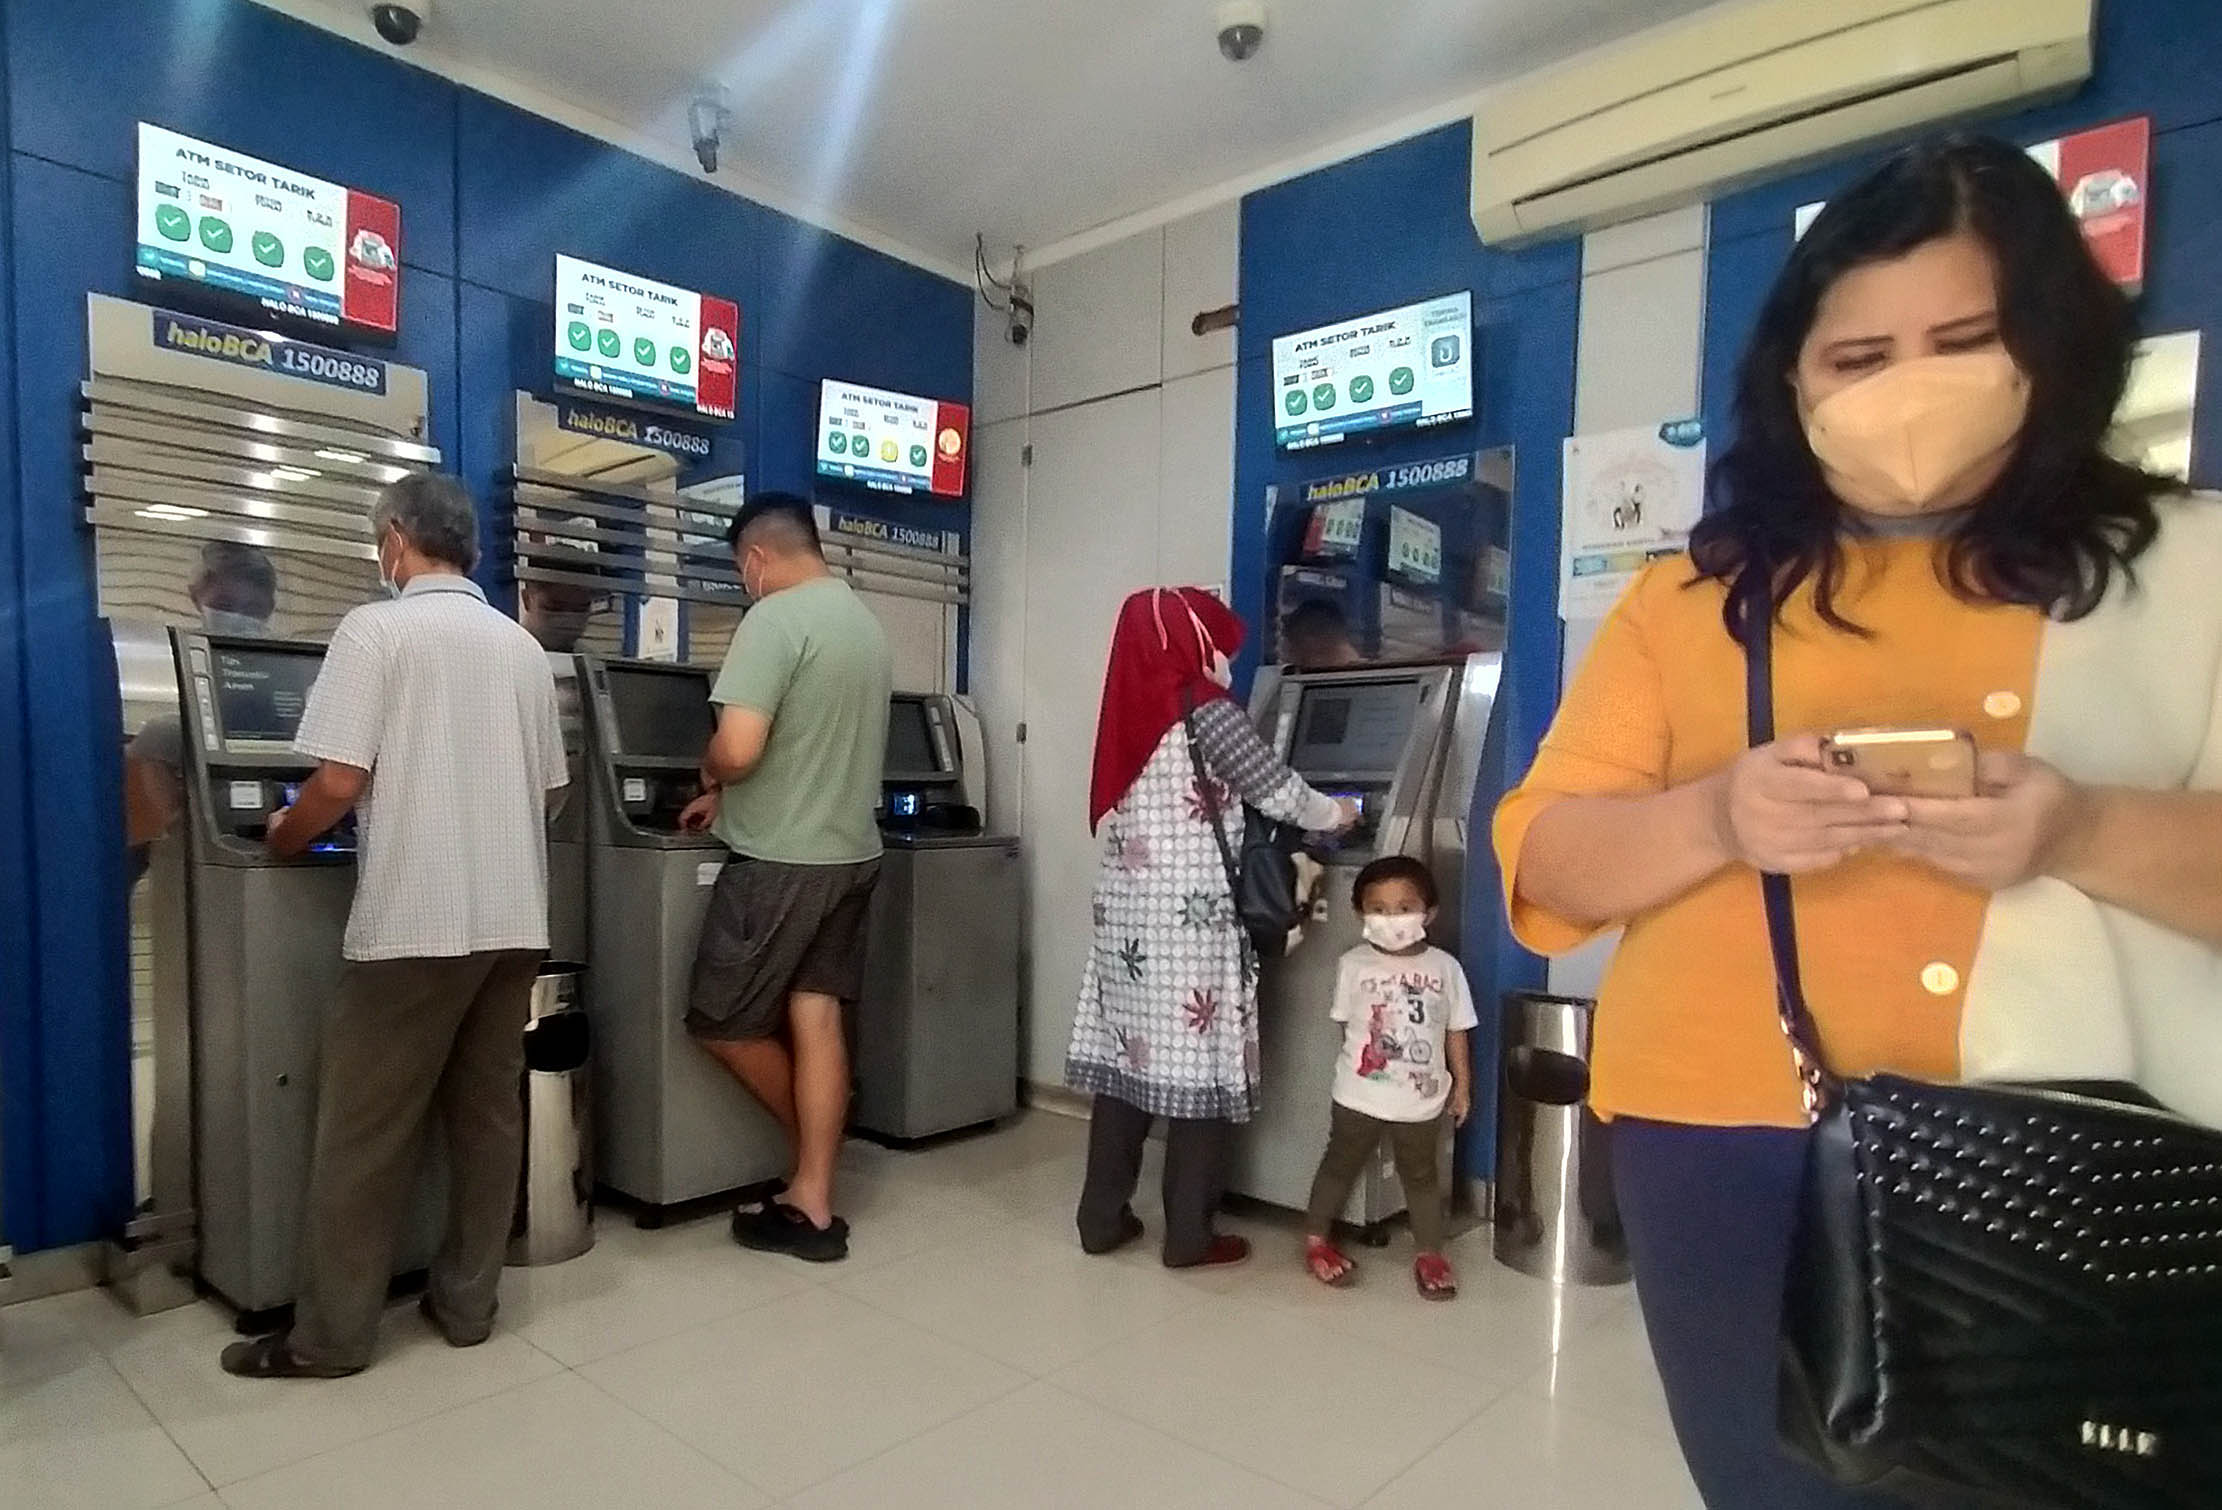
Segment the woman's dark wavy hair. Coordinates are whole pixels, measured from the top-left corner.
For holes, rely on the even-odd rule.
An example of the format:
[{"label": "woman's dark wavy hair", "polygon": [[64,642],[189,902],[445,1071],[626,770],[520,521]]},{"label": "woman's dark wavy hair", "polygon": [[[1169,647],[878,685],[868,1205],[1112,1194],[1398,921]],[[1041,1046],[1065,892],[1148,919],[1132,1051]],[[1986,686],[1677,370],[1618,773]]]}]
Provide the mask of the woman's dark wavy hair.
[{"label": "woman's dark wavy hair", "polygon": [[1728,627],[1735,634],[1753,562],[1769,563],[1776,609],[1810,578],[1823,621],[1846,631],[1863,633],[1836,606],[1844,575],[1844,505],[1832,494],[1806,438],[1790,379],[1824,293],[1850,269],[1904,255],[1922,244],[1965,228],[1989,247],[1998,268],[2002,340],[2032,382],[2029,416],[2005,473],[1952,533],[1940,566],[1951,589],[1967,600],[2033,606],[2068,621],[2089,615],[2157,537],[2155,499],[2181,486],[2109,456],[2103,444],[2126,386],[2136,334],[2129,302],[2096,264],[2056,182],[2021,150],[1995,139],[1955,136],[1906,150],[1828,205],[1796,247],[1769,295],[1740,369],[1736,397],[1737,433],[1708,479],[1709,511],[1692,533],[1691,550],[1700,578],[1729,584]]}]

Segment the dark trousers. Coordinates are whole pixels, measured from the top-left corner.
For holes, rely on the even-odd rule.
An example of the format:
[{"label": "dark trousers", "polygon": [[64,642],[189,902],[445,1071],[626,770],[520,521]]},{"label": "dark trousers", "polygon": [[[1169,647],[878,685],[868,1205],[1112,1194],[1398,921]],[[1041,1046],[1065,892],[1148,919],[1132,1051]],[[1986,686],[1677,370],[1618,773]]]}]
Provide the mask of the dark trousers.
[{"label": "dark trousers", "polygon": [[1776,1445],[1777,1353],[1781,1299],[1798,1210],[1807,1135],[1801,1131],[1683,1126],[1622,1119],[1612,1125],[1612,1160],[1619,1205],[1648,1336],[1667,1394],[1675,1430],[1694,1479],[1711,1510],[1884,1510],[1900,1501],[1836,1487]]},{"label": "dark trousers", "polygon": [[303,1359],[330,1366],[359,1368],[370,1360],[428,1124],[435,1112],[446,1134],[449,1157],[449,1204],[443,1242],[431,1270],[428,1294],[448,1333],[473,1337],[489,1331],[516,1201],[522,1146],[523,1034],[540,953],[508,950],[454,957],[347,963],[324,1035],[314,1153],[305,1216],[292,1350]]},{"label": "dark trousers", "polygon": [[[1214,1238],[1213,1220],[1225,1192],[1226,1169],[1234,1128],[1228,1121],[1168,1119],[1162,1193],[1167,1222],[1162,1251],[1165,1264],[1177,1267],[1201,1262]],[[1098,1094],[1093,1101],[1086,1177],[1076,1221],[1084,1247],[1104,1251],[1124,1240],[1127,1224],[1132,1220],[1131,1201],[1138,1184],[1152,1114],[1115,1097]]]},{"label": "dark trousers", "polygon": [[1444,1206],[1439,1164],[1440,1118],[1419,1122],[1386,1122],[1338,1103],[1332,1104],[1329,1142],[1314,1180],[1308,1205],[1306,1233],[1316,1236],[1327,1236],[1365,1165],[1385,1138],[1390,1141],[1417,1247],[1421,1253],[1441,1252],[1444,1239]]}]

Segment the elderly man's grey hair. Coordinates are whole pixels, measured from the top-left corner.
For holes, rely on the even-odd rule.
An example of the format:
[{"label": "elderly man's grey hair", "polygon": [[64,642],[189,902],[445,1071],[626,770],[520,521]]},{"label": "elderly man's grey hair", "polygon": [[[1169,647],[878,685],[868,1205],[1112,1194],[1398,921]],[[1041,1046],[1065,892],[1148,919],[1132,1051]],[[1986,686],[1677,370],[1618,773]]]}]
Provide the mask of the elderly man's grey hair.
[{"label": "elderly man's grey hair", "polygon": [[370,514],[374,539],[390,526],[396,529],[407,543],[426,556],[467,573],[476,566],[479,556],[476,510],[467,491],[454,476],[437,473],[413,473],[384,486]]}]

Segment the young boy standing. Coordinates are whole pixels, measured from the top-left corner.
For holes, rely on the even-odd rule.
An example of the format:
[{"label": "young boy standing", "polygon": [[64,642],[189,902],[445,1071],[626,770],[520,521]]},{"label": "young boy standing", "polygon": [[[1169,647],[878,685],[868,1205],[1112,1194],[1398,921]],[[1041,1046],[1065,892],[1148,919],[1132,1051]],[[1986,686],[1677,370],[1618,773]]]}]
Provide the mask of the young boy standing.
[{"label": "young boy standing", "polygon": [[1365,939],[1342,958],[1332,1016],[1346,1027],[1334,1077],[1331,1133],[1311,1194],[1307,1218],[1306,1267],[1323,1283],[1340,1287],[1355,1275],[1355,1265],[1331,1240],[1332,1225],[1362,1169],[1385,1137],[1390,1140],[1418,1248],[1413,1277],[1423,1297],[1444,1301],[1456,1296],[1456,1277],[1443,1253],[1444,1200],[1438,1155],[1443,1114],[1462,1126],[1471,1108],[1468,1033],[1478,1022],[1461,966],[1449,953],[1429,945],[1425,934],[1437,915],[1438,894],[1431,872],[1415,858],[1394,856],[1373,861],[1359,873],[1353,892]]}]

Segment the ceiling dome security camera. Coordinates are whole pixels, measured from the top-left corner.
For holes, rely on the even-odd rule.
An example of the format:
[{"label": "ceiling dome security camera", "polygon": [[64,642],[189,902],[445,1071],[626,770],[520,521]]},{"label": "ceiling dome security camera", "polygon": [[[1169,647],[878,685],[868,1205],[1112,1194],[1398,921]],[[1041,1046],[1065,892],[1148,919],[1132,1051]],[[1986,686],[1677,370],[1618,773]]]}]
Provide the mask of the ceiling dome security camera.
[{"label": "ceiling dome security camera", "polygon": [[371,20],[380,37],[393,46],[404,47],[413,43],[418,37],[433,8],[433,0],[379,0],[368,7]]},{"label": "ceiling dome security camera", "polygon": [[1267,12],[1263,0],[1231,0],[1219,7],[1217,39],[1219,51],[1228,61],[1240,63],[1254,57],[1262,46],[1266,34]]}]

